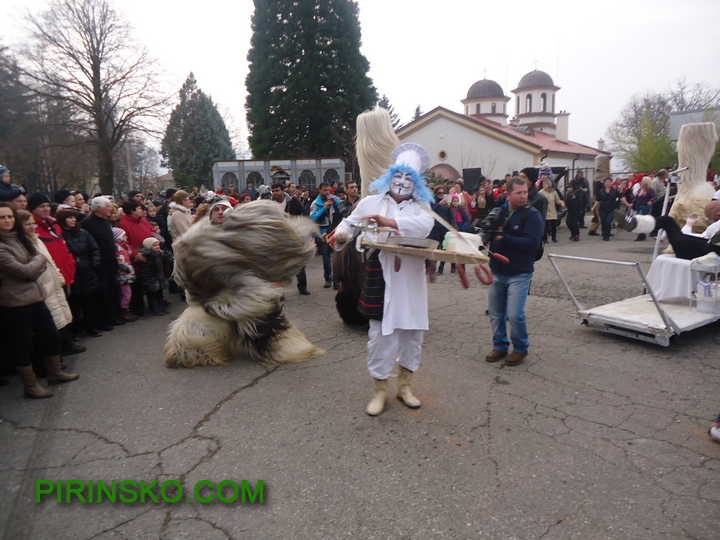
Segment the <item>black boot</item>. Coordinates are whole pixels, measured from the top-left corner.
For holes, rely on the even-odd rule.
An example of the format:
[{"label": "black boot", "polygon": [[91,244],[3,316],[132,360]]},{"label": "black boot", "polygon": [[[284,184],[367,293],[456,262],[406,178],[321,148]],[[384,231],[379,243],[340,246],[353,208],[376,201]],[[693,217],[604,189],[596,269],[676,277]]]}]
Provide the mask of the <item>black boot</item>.
[{"label": "black boot", "polygon": [[150,306],[152,312],[154,316],[161,316],[165,314],[160,308],[160,304],[158,299],[148,299],[148,302]]},{"label": "black boot", "polygon": [[647,238],[645,233],[640,233],[635,240],[636,241],[643,241]]}]

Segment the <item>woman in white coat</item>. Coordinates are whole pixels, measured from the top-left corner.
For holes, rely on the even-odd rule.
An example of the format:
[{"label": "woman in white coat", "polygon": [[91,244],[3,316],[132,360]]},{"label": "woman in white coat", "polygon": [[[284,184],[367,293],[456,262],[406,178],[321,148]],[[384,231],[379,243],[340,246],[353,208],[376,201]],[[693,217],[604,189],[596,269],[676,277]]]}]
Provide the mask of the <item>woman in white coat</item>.
[{"label": "woman in white coat", "polygon": [[31,213],[24,210],[17,210],[17,216],[24,229],[27,236],[32,241],[36,248],[46,259],[47,265],[45,270],[38,279],[45,292],[45,303],[50,311],[58,331],[72,323],[72,314],[63,289],[65,281],[48,250],[35,231],[37,225]]}]

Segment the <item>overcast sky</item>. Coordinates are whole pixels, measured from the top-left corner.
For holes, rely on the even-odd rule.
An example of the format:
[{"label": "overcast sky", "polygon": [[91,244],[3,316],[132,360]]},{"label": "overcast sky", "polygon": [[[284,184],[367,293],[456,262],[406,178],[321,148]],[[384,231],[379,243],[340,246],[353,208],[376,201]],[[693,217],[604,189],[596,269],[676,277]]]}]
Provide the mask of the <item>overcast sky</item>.
[{"label": "overcast sky", "polygon": [[[417,104],[425,112],[440,106],[462,113],[462,101],[473,83],[484,78],[497,81],[509,97],[523,75],[535,68],[547,72],[561,89],[556,95],[556,109],[570,111],[570,139],[593,147],[632,96],[667,90],[679,77],[685,76],[688,83],[706,82],[720,88],[720,49],[717,38],[717,24],[720,19],[720,0],[607,0],[601,3],[556,0],[500,2],[469,0],[447,0],[425,3],[414,0],[359,0],[363,53],[370,62],[370,74],[380,95],[386,94],[404,124],[410,120]],[[135,27],[137,37],[167,70],[169,87],[178,89],[189,72],[194,72],[200,87],[233,116],[238,127],[246,133],[244,109],[251,15],[254,9],[252,0],[116,0],[115,5]],[[36,13],[48,4],[40,0],[4,0],[3,12],[10,17],[3,28],[4,42],[9,45],[21,39],[21,15],[26,8]],[[508,105],[508,112],[513,115],[514,99]]]}]

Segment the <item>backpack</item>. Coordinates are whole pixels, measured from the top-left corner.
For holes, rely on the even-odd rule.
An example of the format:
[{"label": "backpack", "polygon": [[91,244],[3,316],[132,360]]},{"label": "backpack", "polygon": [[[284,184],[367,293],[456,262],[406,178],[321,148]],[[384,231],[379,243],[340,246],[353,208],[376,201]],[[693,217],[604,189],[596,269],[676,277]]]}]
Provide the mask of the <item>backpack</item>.
[{"label": "backpack", "polygon": [[[523,229],[526,222],[529,210],[534,207],[527,205],[520,210],[520,225]],[[539,245],[535,253],[535,261],[539,261],[543,257],[544,253],[544,244],[541,237]]]}]

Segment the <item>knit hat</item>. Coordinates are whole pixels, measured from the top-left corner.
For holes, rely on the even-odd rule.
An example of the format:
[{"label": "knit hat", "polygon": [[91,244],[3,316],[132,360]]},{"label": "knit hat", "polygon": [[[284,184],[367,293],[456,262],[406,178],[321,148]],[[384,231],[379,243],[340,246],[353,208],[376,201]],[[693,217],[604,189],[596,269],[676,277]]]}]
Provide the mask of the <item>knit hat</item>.
[{"label": "knit hat", "polygon": [[544,176],[549,177],[550,181],[551,180],[553,179],[553,175],[552,171],[551,166],[544,161],[541,164],[539,172],[539,177],[543,177]]},{"label": "knit hat", "polygon": [[528,167],[521,170],[520,173],[524,173],[530,180],[534,185],[537,182],[538,178],[538,169],[534,167]]},{"label": "knit hat", "polygon": [[6,189],[0,190],[0,202],[7,202],[11,201],[20,196],[24,194],[23,190],[15,187],[10,188],[12,189]]},{"label": "knit hat", "polygon": [[0,165],[0,177],[1,177],[7,172],[9,172],[9,169],[6,167],[2,165]]},{"label": "knit hat", "polygon": [[140,191],[136,190],[132,190],[128,192],[127,196],[128,200],[130,200],[134,199],[135,196],[141,193]]},{"label": "knit hat", "polygon": [[34,193],[28,197],[27,202],[27,209],[31,212],[41,205],[45,203],[49,203],[51,202],[48,196],[44,194],[40,193]]},{"label": "knit hat", "polygon": [[60,189],[62,190],[59,190],[55,193],[54,198],[56,203],[60,204],[64,203],[65,200],[72,195],[70,191],[64,189]]},{"label": "knit hat", "polygon": [[151,249],[155,243],[159,243],[159,239],[152,237],[145,239],[142,244],[144,248],[149,249]]},{"label": "knit hat", "polygon": [[126,232],[122,229],[121,228],[113,227],[112,229],[113,235],[115,242],[122,242],[124,237],[126,236]]}]

